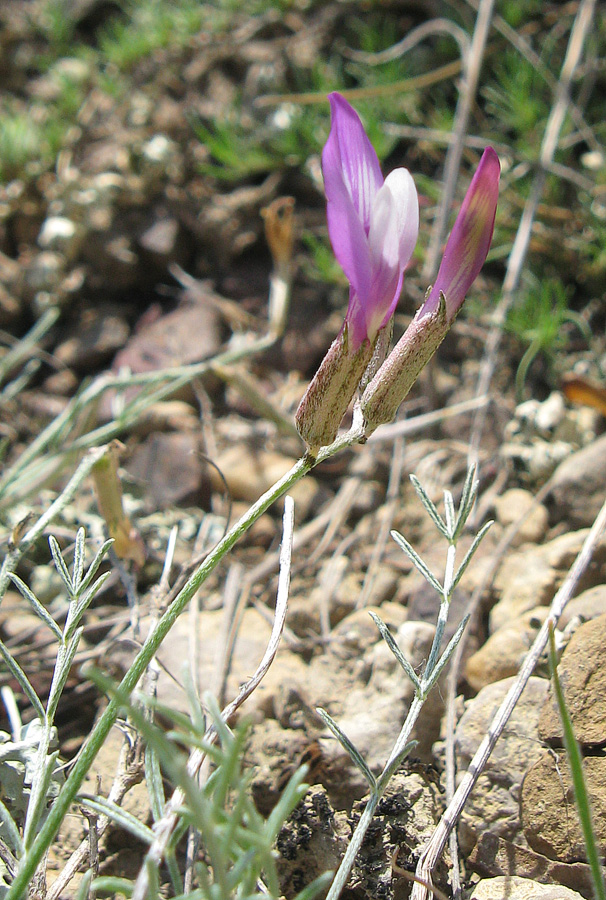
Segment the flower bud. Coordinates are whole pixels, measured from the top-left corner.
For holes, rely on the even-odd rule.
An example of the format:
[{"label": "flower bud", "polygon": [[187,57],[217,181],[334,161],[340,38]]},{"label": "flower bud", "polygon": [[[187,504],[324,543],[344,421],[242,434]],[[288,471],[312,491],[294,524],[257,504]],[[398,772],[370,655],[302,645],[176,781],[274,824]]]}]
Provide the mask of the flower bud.
[{"label": "flower bud", "polygon": [[373,352],[373,345],[366,339],[355,351],[351,346],[347,325],[333,342],[301,401],[295,416],[297,429],[308,446],[310,453],[315,456],[319,448],[333,442],[336,436],[342,419],[371,359]]}]

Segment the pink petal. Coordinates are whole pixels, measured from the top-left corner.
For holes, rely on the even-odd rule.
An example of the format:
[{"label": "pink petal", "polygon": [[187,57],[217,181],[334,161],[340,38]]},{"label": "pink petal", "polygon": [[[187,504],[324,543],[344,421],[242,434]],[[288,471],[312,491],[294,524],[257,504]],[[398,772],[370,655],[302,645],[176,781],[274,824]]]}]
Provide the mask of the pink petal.
[{"label": "pink petal", "polygon": [[335,173],[330,179],[330,189],[326,185],[327,203],[327,220],[329,235],[335,255],[350,283],[360,296],[368,298],[371,286],[371,257],[367,236],[343,181],[338,178]]},{"label": "pink petal", "polygon": [[377,155],[368,138],[358,115],[346,100],[338,93],[331,93],[329,97],[331,109],[331,131],[322,155],[322,160],[327,196],[331,188],[330,181],[331,177],[335,172],[343,180],[366,233],[369,229],[373,200],[384,181]]},{"label": "pink petal", "polygon": [[492,240],[498,197],[500,165],[496,152],[489,146],[484,152],[466,195],[447,243],[436,281],[430,295],[423,308],[424,313],[432,312],[439,304],[440,291],[445,295],[447,316],[452,319],[464,301],[467,292],[483,266]]}]

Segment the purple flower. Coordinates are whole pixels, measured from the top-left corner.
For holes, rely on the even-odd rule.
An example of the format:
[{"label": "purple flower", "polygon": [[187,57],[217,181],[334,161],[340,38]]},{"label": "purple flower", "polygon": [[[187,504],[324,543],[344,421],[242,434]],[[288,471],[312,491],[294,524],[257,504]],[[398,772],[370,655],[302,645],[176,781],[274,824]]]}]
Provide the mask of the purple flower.
[{"label": "purple flower", "polygon": [[488,147],[484,152],[469,187],[447,243],[436,281],[422,310],[423,314],[435,311],[439,305],[441,292],[445,296],[447,320],[451,321],[459,310],[470,287],[482,268],[492,241],[499,189],[500,165],[495,149]]},{"label": "purple flower", "polygon": [[367,338],[373,344],[379,330],[392,316],[401,291],[404,270],[410,260],[418,235],[419,219],[418,198],[412,177],[406,168],[398,168],[383,179],[378,159],[356,112],[340,94],[332,93],[329,97],[331,108],[331,131],[322,154],[322,164],[327,202],[328,230],[334,252],[350,283],[350,299],[345,321],[352,350],[356,350]]},{"label": "purple flower", "polygon": [[367,437],[379,425],[391,421],[421,371],[433,355],[448,332],[465,298],[467,292],[484,264],[493,235],[499,188],[500,164],[496,152],[488,147],[484,152],[466,195],[447,243],[436,281],[428,296],[404,334],[367,386],[360,401]]}]

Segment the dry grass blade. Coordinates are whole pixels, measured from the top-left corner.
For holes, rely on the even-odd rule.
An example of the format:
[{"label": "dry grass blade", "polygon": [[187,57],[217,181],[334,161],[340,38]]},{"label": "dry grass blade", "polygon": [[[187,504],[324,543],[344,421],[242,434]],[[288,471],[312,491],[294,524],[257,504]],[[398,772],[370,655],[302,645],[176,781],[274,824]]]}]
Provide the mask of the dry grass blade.
[{"label": "dry grass blade", "polygon": [[453,125],[453,139],[448,148],[445,165],[444,180],[439,210],[435,220],[423,270],[423,277],[427,281],[434,277],[438,260],[446,233],[449,215],[455,191],[470,113],[476,93],[495,0],[481,0],[471,45],[463,61],[464,65],[463,78]]}]

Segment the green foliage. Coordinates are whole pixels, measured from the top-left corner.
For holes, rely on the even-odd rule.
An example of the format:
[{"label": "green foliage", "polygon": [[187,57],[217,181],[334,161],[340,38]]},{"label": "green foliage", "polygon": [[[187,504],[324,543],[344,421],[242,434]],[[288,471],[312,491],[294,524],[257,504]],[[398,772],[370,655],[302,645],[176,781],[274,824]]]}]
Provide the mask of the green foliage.
[{"label": "green foliage", "polygon": [[324,284],[347,284],[346,279],[341,268],[336,260],[327,236],[320,236],[307,231],[302,236],[302,240],[310,254],[306,258],[304,263],[306,271],[309,277]]},{"label": "green foliage", "polygon": [[551,99],[546,89],[544,80],[537,72],[534,66],[518,52],[511,48],[498,56],[494,71],[494,82],[485,87],[484,92],[487,102],[487,110],[498,125],[498,130],[506,133],[531,159],[537,155],[544,123],[548,114]]},{"label": "green foliage", "polygon": [[516,376],[516,387],[518,400],[522,399],[525,381],[530,367],[537,355],[544,354],[549,362],[553,362],[556,354],[567,346],[567,336],[562,327],[567,323],[573,323],[583,335],[590,346],[591,336],[582,318],[569,308],[569,292],[558,278],[546,278],[541,281],[534,282],[532,288],[525,294],[520,302],[512,306],[507,317],[506,328],[526,344],[527,348],[519,364]]},{"label": "green foliage", "polygon": [[41,8],[38,22],[40,30],[49,43],[53,56],[68,52],[74,38],[76,25],[74,16],[70,11],[70,3],[66,0],[45,0]]},{"label": "green foliage", "polygon": [[24,112],[8,112],[0,115],[0,176],[1,180],[7,180],[16,176],[25,168],[28,163],[39,157],[42,138],[40,127],[32,120],[32,116]]},{"label": "green foliage", "polygon": [[[165,802],[162,774],[183,791],[185,800],[179,811],[179,823],[169,853],[169,867],[176,895],[184,899],[216,900],[220,897],[244,898],[248,900],[279,899],[281,895],[274,848],[277,837],[286,820],[308,788],[303,783],[305,768],[294,773],[269,817],[265,820],[256,809],[250,791],[250,773],[244,771],[243,762],[250,726],[244,721],[233,732],[224,722],[213,698],[208,695],[205,700],[210,710],[212,728],[205,731],[205,716],[174,714],[170,709],[152,704],[174,726],[167,732],[162,730],[138,707],[127,701],[125,710],[147,742],[147,783],[156,820],[162,816]],[[184,895],[175,856],[177,841],[190,826],[199,834],[202,860],[194,865],[198,888]],[[187,772],[188,750],[201,749],[212,763],[210,775],[202,785]],[[132,831],[139,823],[125,823],[124,811],[102,801],[98,808]],[[325,876],[306,888],[305,897],[310,899],[328,883]],[[158,877],[155,863],[149,858],[144,865],[157,873],[151,877],[152,884]],[[130,891],[128,883],[121,879],[120,888],[128,897]],[[112,692],[107,680],[96,675],[105,690]],[[208,739],[214,730],[218,736],[217,744]],[[106,890],[110,885],[104,880],[98,885]],[[141,839],[146,841],[146,834],[139,829]],[[81,800],[90,803],[92,798],[85,796]]]},{"label": "green foliage", "polygon": [[159,0],[132,0],[126,6],[125,17],[113,19],[102,33],[99,42],[102,59],[122,70],[128,70],[140,60],[156,51],[168,46],[175,47],[181,46],[200,30],[204,22],[205,6],[196,0],[175,0],[169,4]]}]

